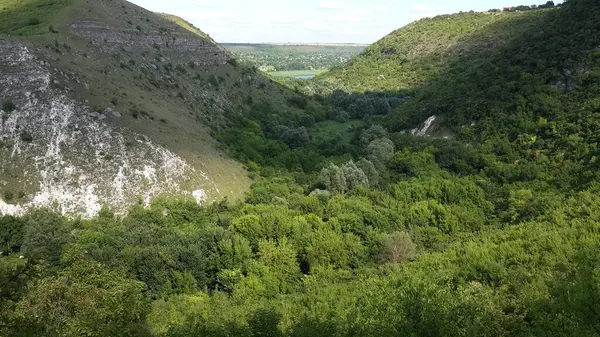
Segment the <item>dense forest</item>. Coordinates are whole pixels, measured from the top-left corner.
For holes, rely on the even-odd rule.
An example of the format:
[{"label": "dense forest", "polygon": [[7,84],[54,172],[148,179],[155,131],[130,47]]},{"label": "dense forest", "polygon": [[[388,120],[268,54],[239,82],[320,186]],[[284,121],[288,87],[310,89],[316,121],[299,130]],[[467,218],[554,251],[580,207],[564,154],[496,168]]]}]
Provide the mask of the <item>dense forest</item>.
[{"label": "dense forest", "polygon": [[[559,8],[503,13],[465,13],[422,20],[392,33],[343,66],[297,88],[313,95],[289,97],[286,106],[274,106],[249,98],[247,112],[217,134],[222,147],[246,166],[254,183],[243,200],[224,200],[200,207],[193,199],[166,197],[132,207],[126,215],[116,215],[106,207],[93,219],[69,219],[44,208],[19,217],[0,217],[0,336],[17,336],[581,336],[600,336],[600,187],[598,173],[598,138],[600,128],[600,4],[595,0],[571,0]],[[435,114],[450,137],[417,137],[405,132]]]}]

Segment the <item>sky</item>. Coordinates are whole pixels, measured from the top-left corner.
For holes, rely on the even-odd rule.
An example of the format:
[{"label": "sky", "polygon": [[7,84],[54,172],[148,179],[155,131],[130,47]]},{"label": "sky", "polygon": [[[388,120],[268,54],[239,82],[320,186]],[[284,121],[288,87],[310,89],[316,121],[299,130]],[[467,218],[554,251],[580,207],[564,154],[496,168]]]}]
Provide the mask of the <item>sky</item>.
[{"label": "sky", "polygon": [[192,23],[220,43],[258,43],[262,42],[295,43],[299,42],[312,43],[373,43],[394,30],[421,18],[470,10],[485,11],[491,8],[499,8],[531,3],[543,4],[546,0],[459,0],[449,1],[427,0],[253,0],[129,0],[149,10],[177,15]]}]

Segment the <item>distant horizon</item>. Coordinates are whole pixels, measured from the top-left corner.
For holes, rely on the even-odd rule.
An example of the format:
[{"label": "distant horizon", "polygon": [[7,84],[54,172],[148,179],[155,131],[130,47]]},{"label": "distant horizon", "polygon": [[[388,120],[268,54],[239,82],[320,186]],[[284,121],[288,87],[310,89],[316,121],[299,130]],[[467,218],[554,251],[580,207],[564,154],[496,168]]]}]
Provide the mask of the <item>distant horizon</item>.
[{"label": "distant horizon", "polygon": [[[167,2],[160,0],[129,0],[151,11],[169,13],[185,19],[220,43],[272,44],[283,43],[306,44],[304,43],[370,45],[397,29],[420,19],[440,15],[471,11],[484,12],[490,9],[523,5],[524,0],[457,0],[451,3],[440,0],[308,0],[301,2],[283,2],[276,0],[257,0],[251,3],[240,0],[193,0],[171,0]],[[547,0],[533,0],[531,4],[543,4]],[[556,4],[564,2],[557,0]]]},{"label": "distant horizon", "polygon": [[252,45],[259,45],[263,44],[272,45],[290,45],[307,46],[311,45],[326,46],[330,45],[333,46],[341,46],[345,45],[350,46],[368,46],[371,44],[363,43],[341,42],[342,43],[324,42],[306,42],[308,41],[300,42],[267,42],[263,41],[259,42],[224,42],[216,41],[217,43],[222,44],[232,44],[241,45],[245,44]]}]

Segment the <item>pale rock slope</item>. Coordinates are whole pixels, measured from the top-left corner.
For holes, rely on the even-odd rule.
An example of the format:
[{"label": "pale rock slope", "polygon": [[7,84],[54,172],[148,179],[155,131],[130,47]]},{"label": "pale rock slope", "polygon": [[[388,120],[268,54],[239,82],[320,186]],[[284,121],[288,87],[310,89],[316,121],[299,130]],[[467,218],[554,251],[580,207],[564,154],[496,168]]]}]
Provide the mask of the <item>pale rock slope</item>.
[{"label": "pale rock slope", "polygon": [[0,214],[20,214],[34,207],[53,207],[70,216],[92,217],[105,205],[120,214],[133,204],[149,202],[159,195],[184,195],[202,202],[242,196],[251,183],[243,166],[223,153],[214,138],[232,119],[248,110],[245,100],[249,96],[272,105],[283,105],[287,91],[248,68],[238,65],[229,54],[209,38],[123,0],[69,0],[69,6],[61,11],[61,22],[55,22],[51,33],[25,37],[0,36],[0,102],[12,102],[16,108],[0,112]]}]

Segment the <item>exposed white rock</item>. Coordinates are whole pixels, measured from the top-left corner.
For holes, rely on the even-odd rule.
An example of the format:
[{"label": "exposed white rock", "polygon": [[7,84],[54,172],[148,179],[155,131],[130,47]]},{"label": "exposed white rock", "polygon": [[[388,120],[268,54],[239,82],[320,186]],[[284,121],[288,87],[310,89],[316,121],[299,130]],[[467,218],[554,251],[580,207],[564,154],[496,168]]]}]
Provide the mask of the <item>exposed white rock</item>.
[{"label": "exposed white rock", "polygon": [[208,197],[205,191],[201,189],[200,189],[192,192],[192,195],[198,204],[200,204],[204,202],[207,198]]},{"label": "exposed white rock", "polygon": [[23,207],[17,205],[13,205],[7,204],[4,200],[0,199],[0,215],[5,214],[16,215],[20,215],[24,213],[24,211]]},{"label": "exposed white rock", "polygon": [[[107,115],[91,112],[89,107],[72,100],[50,85],[50,73],[45,63],[35,61],[35,56],[24,46],[0,40],[0,70],[11,69],[0,78],[0,97],[10,97],[18,106],[0,125],[0,137],[10,146],[0,150],[0,172],[21,172],[24,186],[32,195],[31,200],[21,205],[10,205],[0,199],[0,214],[21,214],[30,208],[51,206],[67,215],[95,216],[105,203],[118,212],[122,210],[140,198],[149,202],[155,196],[166,193],[178,193],[191,194],[181,188],[182,182],[211,183],[203,172],[193,169],[182,158],[165,148],[155,144],[145,136],[103,122],[101,117]],[[196,190],[192,195],[199,202],[208,198],[203,190]],[[21,139],[22,132],[31,133],[33,140],[29,142]],[[111,110],[114,117],[118,114]]]},{"label": "exposed white rock", "polygon": [[434,115],[430,117],[421,125],[421,127],[413,129],[410,132],[411,134],[417,136],[425,136],[430,128],[432,124],[436,119],[436,115]]}]

